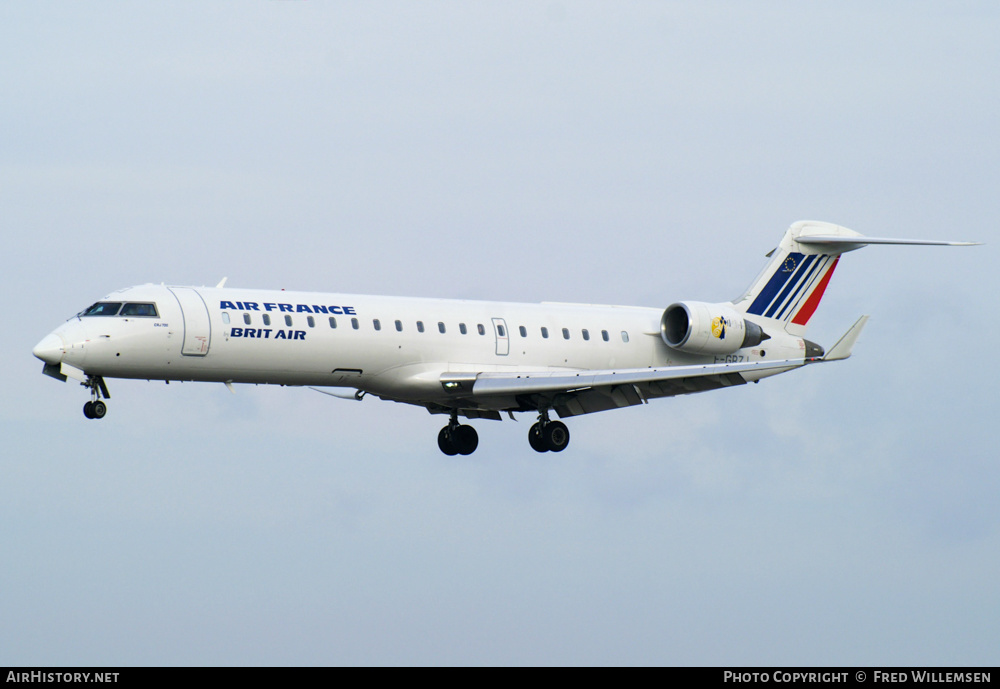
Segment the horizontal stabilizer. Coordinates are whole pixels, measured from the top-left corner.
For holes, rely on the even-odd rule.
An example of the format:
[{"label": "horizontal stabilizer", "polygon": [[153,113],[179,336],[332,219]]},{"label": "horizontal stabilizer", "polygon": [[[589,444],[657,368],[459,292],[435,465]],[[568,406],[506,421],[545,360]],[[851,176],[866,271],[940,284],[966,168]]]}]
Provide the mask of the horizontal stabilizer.
[{"label": "horizontal stabilizer", "polygon": [[976,242],[867,237],[845,227],[826,222],[806,220],[794,223],[788,230],[777,248],[769,254],[770,261],[747,290],[732,302],[735,308],[748,314],[776,321],[788,333],[796,337],[804,337],[810,320],[817,309],[842,255],[872,245],[974,246]]},{"label": "horizontal stabilizer", "polygon": [[857,245],[857,247],[872,244],[897,245],[923,245],[946,246],[972,246],[980,244],[976,242],[962,242],[935,240],[880,238],[857,236],[817,235],[799,236],[796,240],[799,244],[814,245]]},{"label": "horizontal stabilizer", "polygon": [[865,325],[869,319],[869,315],[864,315],[845,333],[822,359],[822,361],[831,361],[847,359],[851,356],[852,349]]}]

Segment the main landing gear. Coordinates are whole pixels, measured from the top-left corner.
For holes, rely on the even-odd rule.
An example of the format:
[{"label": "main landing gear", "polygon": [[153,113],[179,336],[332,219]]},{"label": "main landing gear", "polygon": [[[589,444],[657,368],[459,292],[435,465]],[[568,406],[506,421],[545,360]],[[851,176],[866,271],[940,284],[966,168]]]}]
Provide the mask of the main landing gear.
[{"label": "main landing gear", "polygon": [[[551,421],[546,410],[539,413],[538,421],[530,427],[528,438],[530,446],[537,452],[560,452],[568,446],[570,434],[566,425],[560,421]],[[438,446],[445,455],[470,455],[477,449],[479,440],[477,432],[472,426],[459,424],[457,411],[453,411],[448,425],[441,429],[438,436]]]},{"label": "main landing gear", "polygon": [[570,436],[568,427],[560,421],[549,421],[547,410],[539,413],[539,420],[529,428],[528,438],[530,446],[536,451],[541,453],[549,451],[560,452],[568,446]]},{"label": "main landing gear", "polygon": [[86,418],[91,419],[103,419],[107,413],[107,405],[101,400],[102,394],[105,399],[111,399],[106,385],[102,377],[98,376],[91,376],[83,385],[91,389],[92,400],[86,403],[83,408],[83,412]]},{"label": "main landing gear", "polygon": [[457,454],[470,455],[477,449],[479,440],[477,431],[471,426],[458,424],[457,411],[453,411],[448,425],[441,429],[438,436],[438,446],[445,455],[453,456]]}]

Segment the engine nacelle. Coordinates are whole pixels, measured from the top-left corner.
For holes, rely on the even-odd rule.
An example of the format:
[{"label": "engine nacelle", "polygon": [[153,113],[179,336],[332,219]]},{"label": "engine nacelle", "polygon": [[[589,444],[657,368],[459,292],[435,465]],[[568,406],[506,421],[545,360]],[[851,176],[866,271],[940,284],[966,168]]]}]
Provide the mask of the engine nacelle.
[{"label": "engine nacelle", "polygon": [[661,336],[665,343],[672,348],[685,352],[700,354],[731,354],[744,347],[756,346],[770,337],[756,324],[747,320],[729,304],[712,304],[701,302],[678,302],[667,307],[661,319]]}]

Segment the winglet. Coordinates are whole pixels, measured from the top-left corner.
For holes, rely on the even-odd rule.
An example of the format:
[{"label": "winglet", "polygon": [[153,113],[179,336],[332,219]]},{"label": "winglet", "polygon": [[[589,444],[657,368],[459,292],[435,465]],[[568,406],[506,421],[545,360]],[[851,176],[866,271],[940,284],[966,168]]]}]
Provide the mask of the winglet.
[{"label": "winglet", "polygon": [[228,279],[228,277],[224,277],[216,286],[216,288],[223,288],[225,284]]},{"label": "winglet", "polygon": [[837,342],[823,358],[822,361],[833,361],[846,359],[851,356],[852,349],[858,338],[862,330],[870,318],[868,315],[863,315]]}]

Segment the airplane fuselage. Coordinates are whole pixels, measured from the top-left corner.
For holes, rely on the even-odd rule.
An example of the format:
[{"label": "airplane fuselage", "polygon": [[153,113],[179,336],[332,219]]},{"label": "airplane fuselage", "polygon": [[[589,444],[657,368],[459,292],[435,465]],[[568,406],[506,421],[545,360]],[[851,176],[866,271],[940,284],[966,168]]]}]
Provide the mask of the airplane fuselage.
[{"label": "airplane fuselage", "polygon": [[[219,288],[144,285],[114,292],[98,303],[154,305],[154,315],[86,315],[72,318],[53,332],[50,346],[62,349],[62,355],[49,363],[65,363],[92,376],[159,380],[246,383],[355,388],[388,399],[424,405],[449,403],[449,395],[442,390],[441,376],[447,373],[573,371],[677,366],[707,363],[803,359],[803,339],[780,334],[762,346],[724,356],[692,355],[669,348],[661,338],[662,309],[652,308],[552,303],[532,304]],[[485,407],[499,410],[519,407],[512,399],[490,399]]]},{"label": "airplane fuselage", "polygon": [[501,413],[536,412],[539,418],[528,432],[529,445],[539,452],[562,451],[569,443],[568,426],[550,418],[550,411],[562,418],[642,404],[654,398],[696,393],[744,384],[813,363],[847,359],[868,317],[863,315],[829,351],[803,338],[842,254],[870,244],[969,244],[942,241],[871,238],[830,223],[803,221],[792,224],[749,289],[732,302],[681,301],[657,308],[555,303],[529,304],[223,288],[224,280],[216,288],[145,285],[116,291],[57,328],[34,347],[34,355],[45,362],[43,372],[59,380],[75,379],[90,389],[92,399],[83,406],[87,418],[103,419],[109,394],[104,378],[310,386],[336,396],[360,399],[365,395],[416,405],[451,418],[438,435],[438,446],[445,454],[472,454],[478,445],[478,433],[458,417],[501,419]]}]

